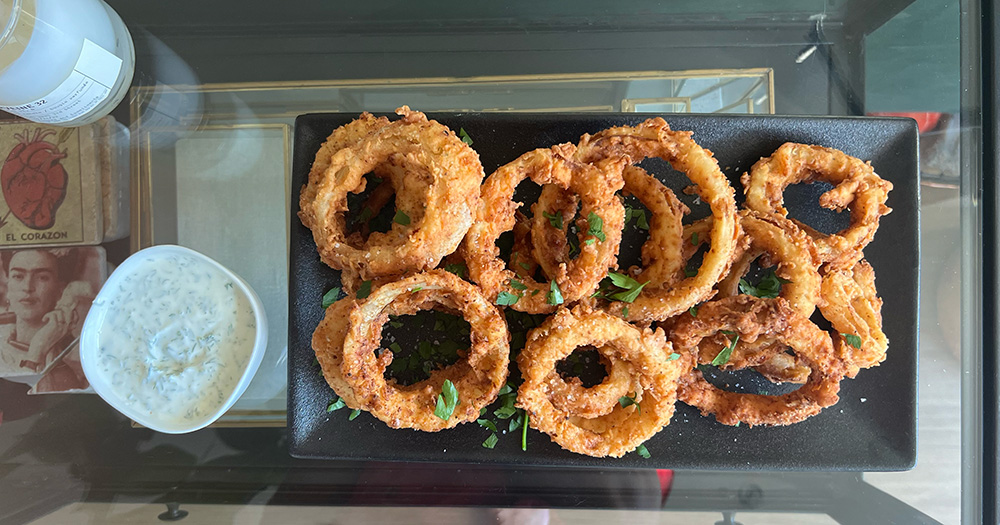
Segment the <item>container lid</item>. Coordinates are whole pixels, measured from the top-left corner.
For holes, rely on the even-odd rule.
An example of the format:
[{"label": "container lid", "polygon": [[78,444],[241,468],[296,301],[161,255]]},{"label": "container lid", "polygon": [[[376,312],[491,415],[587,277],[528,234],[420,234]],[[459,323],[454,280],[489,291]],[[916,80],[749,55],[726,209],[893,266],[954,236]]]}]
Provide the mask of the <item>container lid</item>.
[{"label": "container lid", "polygon": [[35,24],[36,0],[0,0],[0,26],[4,27],[0,37],[0,72],[4,71],[21,56],[32,35]]}]

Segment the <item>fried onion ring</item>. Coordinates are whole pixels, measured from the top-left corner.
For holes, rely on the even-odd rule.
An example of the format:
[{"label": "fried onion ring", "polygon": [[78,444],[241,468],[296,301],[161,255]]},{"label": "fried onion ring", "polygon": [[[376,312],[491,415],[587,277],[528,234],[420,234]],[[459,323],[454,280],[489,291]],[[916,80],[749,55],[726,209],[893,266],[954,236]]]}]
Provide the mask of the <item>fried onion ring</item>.
[{"label": "fried onion ring", "polygon": [[[600,311],[591,311],[578,306],[573,309],[560,309],[540,326],[529,333],[527,344],[517,358],[524,382],[518,390],[517,406],[528,411],[530,425],[548,434],[555,443],[570,451],[596,457],[619,457],[633,450],[668,424],[674,410],[677,380],[690,366],[690,359],[667,360],[671,350],[662,330],[640,330],[624,321]],[[605,358],[625,362],[637,380],[636,404],[623,408],[615,398],[610,413],[594,418],[587,418],[558,409],[550,398],[548,383],[558,362],[568,356],[577,348],[593,344]]]},{"label": "fried onion ring", "polygon": [[[457,247],[471,223],[478,201],[479,185],[483,178],[483,171],[477,154],[446,127],[404,106],[397,111],[403,118],[389,123],[365,114],[358,120],[334,132],[320,151],[300,196],[300,220],[312,230],[321,260],[335,269],[353,268],[362,278],[370,279],[374,277],[432,268]],[[348,193],[365,191],[365,173],[380,169],[405,172],[403,179],[425,181],[427,191],[420,211],[412,209],[408,224],[393,223],[391,231],[371,233],[366,241],[359,243],[344,232]],[[398,178],[393,177],[398,207],[408,194],[400,189]],[[340,145],[328,160],[324,157]]]},{"label": "fried onion ring", "polygon": [[601,362],[607,367],[608,375],[601,383],[588,388],[583,386],[582,381],[575,377],[565,379],[555,370],[549,375],[548,384],[550,401],[556,409],[565,412],[571,412],[578,417],[587,418],[595,418],[611,413],[622,397],[631,395],[638,390],[638,378],[632,375],[632,368],[625,361],[608,359],[606,355],[613,355],[613,349],[607,348],[599,351]]},{"label": "fried onion ring", "polygon": [[[348,306],[332,305],[327,312],[327,316],[348,314],[341,352],[340,376],[323,371],[333,388],[347,388],[346,395],[338,389],[338,394],[394,428],[413,428],[431,432],[446,429],[478,418],[480,409],[494,401],[507,376],[509,357],[507,324],[497,308],[489,303],[476,287],[443,269],[421,273],[378,287],[364,300],[342,299]],[[429,378],[412,385],[402,386],[384,379],[385,368],[392,362],[392,352],[384,348],[378,358],[374,353],[380,344],[382,327],[390,314],[409,313],[430,307],[431,303],[459,311],[471,326],[471,348],[459,354],[463,357],[452,365],[432,371]],[[459,403],[447,422],[434,414],[437,397],[446,379],[452,381],[459,393]],[[314,336],[314,345],[320,340],[317,356],[322,352],[336,354],[337,330],[334,320],[322,330],[328,337]],[[332,364],[336,358],[327,358]]]},{"label": "fried onion ring", "polygon": [[[577,214],[578,198],[571,192],[552,185],[545,185],[532,210],[533,215],[531,233],[534,257],[545,275],[555,279],[567,303],[571,303],[590,295],[595,291],[608,269],[616,265],[624,223],[624,207],[620,200],[608,193],[602,201],[584,197],[576,223],[580,252],[575,259],[571,257],[569,241],[567,237],[569,224]],[[587,233],[589,227],[588,218],[592,213],[601,219],[604,240]],[[544,213],[556,214],[561,217],[562,228],[555,228]],[[621,188],[623,181],[608,189],[615,191]]]},{"label": "fried onion ring", "polygon": [[711,247],[696,275],[669,286],[646,286],[633,303],[613,302],[606,308],[613,314],[623,316],[623,308],[628,308],[627,319],[631,321],[648,321],[663,320],[676,315],[713,296],[715,284],[726,275],[733,260],[740,235],[733,189],[712,155],[693,140],[691,132],[673,131],[662,118],[652,118],[636,126],[613,127],[593,135],[584,135],[579,143],[577,157],[588,162],[625,155],[634,164],[648,157],[658,157],[671,164],[673,168],[684,173],[696,185],[699,198],[710,206],[714,220],[711,233]]},{"label": "fried onion ring", "polygon": [[[514,229],[518,204],[513,200],[514,192],[518,184],[527,178],[540,185],[551,184],[574,192],[581,197],[585,205],[599,211],[616,199],[613,194],[621,185],[621,171],[624,166],[624,159],[610,160],[597,167],[572,160],[576,148],[570,144],[562,144],[550,148],[531,151],[501,167],[487,178],[482,187],[480,204],[474,221],[462,245],[462,254],[467,263],[472,280],[476,282],[491,301],[495,301],[502,290],[521,296],[511,307],[519,311],[529,313],[550,313],[558,306],[548,302],[546,297],[550,289],[550,282],[540,283],[524,277],[524,291],[511,287],[511,280],[520,277],[500,259],[496,241],[502,233]],[[608,267],[588,271],[588,280],[572,284],[576,290],[595,289]],[[555,278],[560,287],[570,288],[568,272],[561,283]],[[563,292],[564,300],[568,303],[580,298]],[[593,260],[599,260],[593,246],[595,254]],[[540,242],[533,238],[534,245]]]},{"label": "fried onion ring", "polygon": [[851,225],[836,234],[825,235],[799,222],[801,227],[814,238],[821,260],[833,268],[849,268],[863,256],[862,250],[872,240],[879,225],[880,217],[892,211],[885,204],[893,185],[876,174],[870,164],[835,149],[812,145],[785,143],[769,157],[760,159],[742,178],[747,207],[756,211],[787,216],[788,212],[783,205],[783,193],[789,185],[820,180],[833,184],[834,188],[824,193],[819,200],[820,206],[835,211],[851,210]]},{"label": "fried onion ring", "polygon": [[[874,270],[867,261],[862,259],[852,269],[829,271],[823,278],[822,291],[826,303],[820,306],[820,310],[836,331],[834,342],[839,354],[844,358],[848,366],[848,377],[855,377],[859,369],[877,366],[885,359],[889,341],[882,330],[881,300],[877,295]],[[860,337],[860,349],[848,343],[843,334],[854,335]]]},{"label": "fried onion ring", "polygon": [[760,339],[782,341],[807,362],[811,370],[809,380],[797,390],[780,396],[771,396],[730,392],[719,389],[706,381],[699,369],[694,369],[682,379],[678,394],[680,400],[699,409],[703,415],[714,414],[717,421],[727,425],[735,425],[742,422],[751,425],[786,425],[802,421],[838,401],[839,384],[845,373],[843,362],[835,354],[830,336],[790,307],[783,298],[763,299],[745,295],[716,300],[701,306],[696,317],[685,313],[674,325],[670,337],[677,352],[699,353],[699,345],[705,338],[712,337],[724,330],[736,332],[741,339],[752,343]]}]

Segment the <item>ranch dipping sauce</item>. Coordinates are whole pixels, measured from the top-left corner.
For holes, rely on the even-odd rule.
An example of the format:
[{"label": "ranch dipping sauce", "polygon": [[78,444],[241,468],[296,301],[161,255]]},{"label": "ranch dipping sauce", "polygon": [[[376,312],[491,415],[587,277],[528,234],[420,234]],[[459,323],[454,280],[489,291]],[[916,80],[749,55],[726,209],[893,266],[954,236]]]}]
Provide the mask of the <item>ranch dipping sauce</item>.
[{"label": "ranch dipping sauce", "polygon": [[184,427],[212,416],[227,402],[246,370],[255,341],[257,327],[253,307],[241,288],[232,277],[202,259],[183,253],[169,253],[142,259],[136,269],[117,282],[107,284],[117,286],[106,300],[99,297],[93,306],[105,309],[106,313],[97,335],[99,344],[93,368],[127,409],[169,427]]}]

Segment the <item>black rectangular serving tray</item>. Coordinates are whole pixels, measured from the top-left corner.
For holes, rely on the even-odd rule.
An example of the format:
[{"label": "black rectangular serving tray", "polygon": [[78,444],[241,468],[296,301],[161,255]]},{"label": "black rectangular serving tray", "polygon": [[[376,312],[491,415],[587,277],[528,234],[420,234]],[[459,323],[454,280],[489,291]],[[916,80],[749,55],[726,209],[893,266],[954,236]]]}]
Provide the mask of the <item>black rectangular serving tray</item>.
[{"label": "black rectangular serving tray", "polygon": [[[577,466],[590,467],[764,470],[905,470],[913,467],[916,457],[917,372],[919,272],[919,190],[916,125],[911,119],[661,114],[675,130],[693,130],[695,141],[712,151],[736,190],[738,205],[743,201],[739,175],[787,141],[829,146],[871,162],[879,175],[895,184],[887,202],[894,212],[883,218],[875,239],[864,252],[876,271],[878,289],[883,301],[884,330],[890,341],[888,357],[881,366],[861,372],[856,379],[841,382],[840,403],[801,423],[786,427],[728,427],[680,402],[670,424],[645,444],[652,457],[645,459],[633,453],[619,459],[586,457],[565,451],[534,429],[528,432],[526,452],[520,449],[520,436],[502,435],[494,450],[480,445],[490,432],[473,423],[438,433],[394,430],[366,413],[348,422],[348,410],[325,412],[333,393],[319,373],[310,344],[312,333],[324,314],[320,300],[325,291],[339,284],[339,274],[319,261],[311,234],[297,219],[299,193],[321,142],[336,128],[356,118],[357,114],[308,114],[296,118],[291,196],[291,228],[290,232],[288,406],[291,454],[296,457],[358,460],[478,463],[517,466]],[[471,137],[487,174],[529,150],[564,142],[578,142],[580,135],[619,125],[635,125],[653,114],[548,114],[440,113],[427,115],[454,130],[464,129]],[[818,227],[837,216],[814,205],[798,206],[788,205],[794,216]],[[653,171],[680,195],[677,175]],[[801,194],[814,203],[822,187]]]}]

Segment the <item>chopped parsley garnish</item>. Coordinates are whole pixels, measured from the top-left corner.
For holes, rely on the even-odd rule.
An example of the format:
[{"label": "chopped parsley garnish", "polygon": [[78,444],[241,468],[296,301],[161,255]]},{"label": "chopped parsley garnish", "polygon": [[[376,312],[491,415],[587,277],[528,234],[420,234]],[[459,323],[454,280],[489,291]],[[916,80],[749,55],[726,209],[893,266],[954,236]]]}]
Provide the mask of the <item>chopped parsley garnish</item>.
[{"label": "chopped parsley garnish", "polygon": [[635,398],[636,394],[631,395],[633,396],[623,396],[619,399],[619,403],[622,408],[627,408],[628,406],[635,405],[637,413],[641,413],[641,407],[637,403]]},{"label": "chopped parsley garnish", "polygon": [[[481,418],[476,420],[480,426],[488,429],[495,433],[498,432],[496,425],[491,421],[487,419]],[[485,410],[485,407],[482,409]]]},{"label": "chopped parsley garnish", "polygon": [[453,263],[449,264],[446,264],[444,268],[446,271],[454,274],[464,279],[466,275],[467,271],[467,266],[463,263]]},{"label": "chopped parsley garnish", "polygon": [[366,298],[370,295],[372,286],[372,280],[367,280],[362,282],[356,294],[356,298],[362,299]]},{"label": "chopped parsley garnish", "polygon": [[780,294],[782,285],[792,282],[776,275],[772,269],[762,278],[757,286],[755,286],[745,279],[740,279],[739,284],[740,293],[754,296],[762,298],[776,298]]},{"label": "chopped parsley garnish", "polygon": [[398,321],[394,321],[394,320],[389,322],[390,326],[394,328],[401,328],[403,325],[403,323]]},{"label": "chopped parsley garnish", "polygon": [[548,304],[555,305],[563,304],[564,300],[563,296],[555,280],[550,280],[550,290],[547,295],[547,300]]},{"label": "chopped parsley garnish", "polygon": [[603,230],[603,219],[593,212],[590,212],[587,217],[588,225],[588,229],[587,234],[595,237],[602,242],[606,241],[606,236]]},{"label": "chopped parsley garnish", "polygon": [[629,308],[627,306],[622,308],[622,315],[627,317],[629,312]]},{"label": "chopped parsley garnish", "polygon": [[698,232],[693,232],[691,238],[691,244],[695,246],[699,245],[699,236]]},{"label": "chopped parsley garnish", "polygon": [[366,223],[370,220],[374,213],[373,209],[367,206],[362,210],[362,211],[357,217],[354,222],[362,223]]},{"label": "chopped parsley garnish", "polygon": [[669,361],[673,361],[678,359],[681,357],[679,353],[672,353],[667,356],[667,360]]},{"label": "chopped parsley garnish", "polygon": [[401,225],[409,225],[411,221],[410,217],[404,212],[398,209],[393,218],[394,222]]},{"label": "chopped parsley garnish", "polygon": [[328,405],[326,411],[329,413],[340,409],[346,407],[346,403],[342,399],[338,397],[337,399],[331,401]]},{"label": "chopped parsley garnish", "polygon": [[857,349],[861,349],[862,341],[860,336],[853,334],[842,333],[841,335],[844,337],[846,342],[851,346]]},{"label": "chopped parsley garnish", "polygon": [[402,352],[402,350],[399,344],[395,342],[394,342],[389,345],[389,350],[392,351],[394,356],[399,356]]},{"label": "chopped parsley garnish", "polygon": [[549,222],[551,226],[557,229],[563,229],[563,219],[562,214],[552,214],[548,212],[542,211],[543,215]]},{"label": "chopped parsley garnish", "polygon": [[636,446],[635,452],[641,457],[645,459],[649,459],[651,456],[649,452],[644,445],[640,444],[637,448]]},{"label": "chopped parsley garnish", "polygon": [[522,417],[512,417],[509,422],[508,428],[508,432],[513,432],[517,430],[521,426],[522,422]]},{"label": "chopped parsley garnish", "polygon": [[465,128],[460,128],[459,135],[460,139],[465,143],[470,146],[473,145],[473,141],[471,138],[464,129]]},{"label": "chopped parsley garnish", "polygon": [[685,268],[684,272],[686,277],[693,277],[697,276],[698,272],[698,270],[694,269]]},{"label": "chopped parsley garnish", "polygon": [[354,409],[351,413],[348,418],[349,421],[353,421],[356,417],[357,418],[361,411],[360,409]]},{"label": "chopped parsley garnish", "polygon": [[645,210],[626,207],[625,219],[624,223],[626,226],[634,219],[636,219],[636,226],[641,229],[645,230],[649,230],[649,225],[646,218],[646,214]]},{"label": "chopped parsley garnish", "polygon": [[518,262],[518,265],[522,268],[527,271],[529,271],[532,269],[531,265],[525,262]]},{"label": "chopped parsley garnish", "polygon": [[[716,357],[712,360],[711,365],[718,366],[727,363],[739,339],[739,335],[737,333],[733,339],[728,341],[729,344],[723,348]],[[723,333],[727,333],[725,330]]]},{"label": "chopped parsley garnish", "polygon": [[456,388],[452,382],[446,379],[442,386],[442,393],[438,395],[436,407],[434,413],[439,418],[446,421],[451,417],[458,402],[458,393]]},{"label": "chopped parsley garnish", "polygon": [[517,290],[522,291],[527,289],[527,286],[518,280],[514,279],[510,279],[510,285],[513,289]]},{"label": "chopped parsley garnish", "polygon": [[621,289],[621,291],[609,294],[603,294],[610,299],[630,303],[634,302],[644,287],[649,282],[644,283],[640,283],[634,279],[626,275],[615,272],[609,272],[608,276],[614,286]]},{"label": "chopped parsley garnish", "polygon": [[697,317],[698,309],[698,305],[695,305],[690,307],[688,311],[692,317]]},{"label": "chopped parsley garnish", "polygon": [[324,294],[322,298],[322,307],[325,309],[334,303],[339,298],[340,292],[340,287],[334,287]]},{"label": "chopped parsley garnish", "polygon": [[521,445],[522,451],[526,451],[526,438],[529,420],[529,415],[525,410],[523,413],[522,437]]},{"label": "chopped parsley garnish", "polygon": [[493,449],[498,442],[498,438],[496,433],[491,433],[489,437],[482,443],[482,446],[489,449]]},{"label": "chopped parsley garnish", "polygon": [[520,296],[506,291],[502,291],[498,293],[498,295],[495,304],[502,306],[508,306],[516,304],[520,298]]}]

